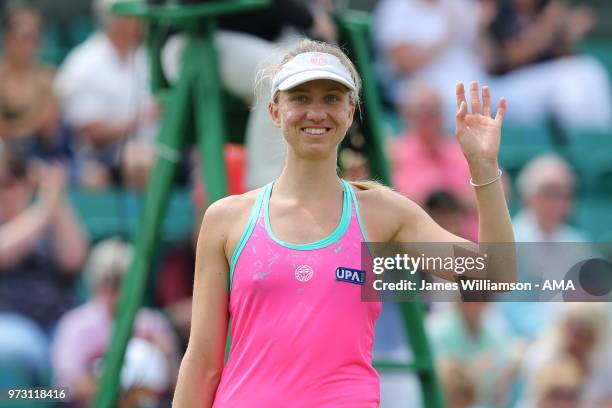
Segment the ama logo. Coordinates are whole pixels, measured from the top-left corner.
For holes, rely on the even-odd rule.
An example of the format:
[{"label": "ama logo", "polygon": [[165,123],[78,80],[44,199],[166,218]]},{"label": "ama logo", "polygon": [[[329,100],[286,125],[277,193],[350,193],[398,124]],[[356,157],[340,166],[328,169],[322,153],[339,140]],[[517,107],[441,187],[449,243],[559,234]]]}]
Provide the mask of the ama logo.
[{"label": "ama logo", "polygon": [[365,283],[365,271],[343,267],[338,267],[336,270],[336,280],[351,283],[362,285]]}]

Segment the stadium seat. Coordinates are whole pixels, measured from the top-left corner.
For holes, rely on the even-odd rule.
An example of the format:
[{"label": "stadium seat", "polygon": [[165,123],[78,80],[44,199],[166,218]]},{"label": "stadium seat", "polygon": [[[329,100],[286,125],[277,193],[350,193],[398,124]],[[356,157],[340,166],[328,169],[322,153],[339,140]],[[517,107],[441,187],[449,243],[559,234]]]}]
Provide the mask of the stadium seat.
[{"label": "stadium seat", "polygon": [[542,153],[548,152],[553,150],[552,137],[549,128],[544,124],[538,124],[526,125],[510,123],[503,123],[502,135],[499,158],[500,163],[510,177],[514,180],[522,167],[532,158]]},{"label": "stadium seat", "polygon": [[43,33],[41,40],[39,55],[42,61],[53,66],[58,66],[64,56],[66,51],[61,43],[59,30],[57,24],[54,22],[49,22],[44,25]]},{"label": "stadium seat", "polygon": [[389,129],[391,136],[399,136],[402,132],[406,130],[406,124],[403,119],[398,113],[393,110],[389,109],[383,109],[383,118],[387,129]]},{"label": "stadium seat", "polygon": [[578,189],[581,194],[593,194],[612,195],[612,133],[608,132],[576,132],[570,135],[569,144],[566,150],[566,154],[572,165],[576,169],[579,179]]},{"label": "stadium seat", "polygon": [[574,212],[572,217],[575,225],[583,230],[587,233],[589,238],[596,242],[600,242],[612,239],[612,197],[599,195],[595,196],[587,197],[576,200]]},{"label": "stadium seat", "polygon": [[[95,241],[112,236],[120,236],[132,238],[135,232],[141,207],[141,198],[135,195],[122,190],[113,190],[98,192],[76,189],[72,189],[70,193],[70,199],[92,240]],[[161,235],[162,240],[166,242],[175,241],[192,232],[194,212],[191,202],[190,193],[187,189],[180,190],[176,189],[170,200]]]},{"label": "stadium seat", "polygon": [[[40,384],[33,380],[32,373],[22,365],[13,363],[6,361],[0,361],[0,387],[3,391],[3,399],[0,400],[0,407],[5,408],[24,408],[32,405],[28,404],[27,400],[20,400],[10,401],[7,397],[7,389],[20,389],[34,387],[49,386],[51,373],[46,374],[48,378],[44,379],[45,384]],[[39,401],[34,405],[38,408],[50,408],[56,406],[56,403],[48,401]]]},{"label": "stadium seat", "polygon": [[579,51],[583,54],[589,55],[594,57],[603,63],[611,77],[612,75],[612,45],[609,40],[609,38],[592,38],[585,40],[580,44]]}]

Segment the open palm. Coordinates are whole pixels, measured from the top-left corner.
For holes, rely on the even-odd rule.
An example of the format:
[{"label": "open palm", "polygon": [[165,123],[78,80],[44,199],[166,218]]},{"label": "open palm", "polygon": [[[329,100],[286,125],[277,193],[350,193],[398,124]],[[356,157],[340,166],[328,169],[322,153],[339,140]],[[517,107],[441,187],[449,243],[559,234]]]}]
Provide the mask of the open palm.
[{"label": "open palm", "polygon": [[470,89],[471,114],[469,113],[463,84],[458,84],[456,88],[456,94],[458,110],[456,117],[456,137],[468,163],[496,163],[500,144],[501,127],[506,108],[506,101],[502,97],[495,118],[491,118],[490,90],[486,86],[482,88],[482,106],[480,102],[478,83],[472,82]]}]

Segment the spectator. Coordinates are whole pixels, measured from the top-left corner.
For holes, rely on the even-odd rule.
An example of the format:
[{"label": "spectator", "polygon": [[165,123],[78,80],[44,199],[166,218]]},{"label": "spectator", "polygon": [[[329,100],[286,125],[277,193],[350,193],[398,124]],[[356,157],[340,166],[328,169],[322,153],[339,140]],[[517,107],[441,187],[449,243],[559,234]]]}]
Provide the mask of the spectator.
[{"label": "spectator", "polygon": [[493,78],[486,71],[486,57],[482,47],[485,29],[489,27],[495,16],[497,3],[492,1],[460,0],[382,0],[377,6],[374,14],[375,42],[380,52],[381,77],[389,98],[397,107],[407,86],[414,82],[424,82],[436,88],[442,97],[442,109],[444,121],[448,129],[453,127],[456,108],[455,95],[447,91],[459,82],[468,83],[474,80],[492,86],[500,96],[506,97],[509,106],[507,119],[516,122],[530,123],[547,120],[552,116],[567,128],[609,128],[611,120],[612,104],[609,93],[610,82],[601,66],[591,61],[564,60],[552,65],[545,65],[517,71],[509,75]]},{"label": "spectator", "polygon": [[443,360],[438,362],[437,367],[444,394],[446,405],[449,408],[470,408],[475,406],[476,400],[476,385],[467,369],[466,365],[456,360]]},{"label": "spectator", "polygon": [[27,164],[24,157],[11,150],[5,148],[0,150],[0,232],[0,311],[18,313],[36,321],[45,330],[50,331],[62,314],[73,305],[73,284],[86,258],[88,250],[88,240],[65,197],[66,172],[63,166],[56,164],[43,165],[36,173]]},{"label": "spectator", "polygon": [[441,96],[440,109],[444,124],[450,128],[454,125],[454,118],[456,110],[456,101],[454,93],[448,91],[453,89],[458,82],[469,83],[474,80],[485,83],[486,73],[477,50],[480,35],[479,27],[485,23],[478,22],[487,18],[486,9],[480,9],[480,3],[470,0],[381,0],[374,9],[374,38],[376,46],[380,53],[380,77],[385,87],[387,98],[401,111],[406,90],[415,82],[424,83],[435,88],[436,93]]},{"label": "spectator", "polygon": [[[55,164],[44,166],[36,175],[28,167],[24,157],[0,143],[0,334],[0,373],[7,373],[10,382],[18,378],[15,370],[21,372],[24,383],[3,383],[4,386],[42,386],[46,384],[48,360],[48,338],[57,320],[73,303],[72,283],[84,260],[87,252],[87,240],[64,197],[65,171],[61,165]],[[36,189],[38,199],[32,200]]]},{"label": "spectator", "polygon": [[69,136],[66,130],[60,126],[58,108],[53,89],[53,70],[39,62],[37,58],[41,33],[42,17],[37,9],[23,5],[8,6],[2,26],[4,33],[4,58],[0,65],[0,139],[15,146],[28,157],[52,158],[66,158],[70,155]]},{"label": "spectator", "polygon": [[456,140],[446,137],[441,113],[442,105],[439,96],[435,90],[424,84],[416,84],[407,92],[402,108],[402,113],[410,125],[410,129],[390,142],[388,153],[392,166],[392,179],[394,187],[402,194],[422,205],[434,191],[444,190],[458,198],[467,215],[463,217],[465,226],[463,232],[467,238],[476,239],[477,231],[477,221],[475,217],[475,200],[473,189],[469,184],[470,174],[467,162]]},{"label": "spectator", "polygon": [[[561,279],[571,266],[589,257],[583,252],[588,249],[586,244],[568,245],[545,245],[541,243],[586,243],[587,239],[584,233],[568,225],[566,221],[571,210],[575,179],[573,172],[566,162],[555,154],[545,154],[535,158],[525,165],[517,180],[517,188],[523,203],[523,208],[512,220],[515,237],[518,247],[519,280],[523,282],[547,279]],[[549,327],[554,318],[559,312],[559,304],[555,302],[505,302],[497,305],[505,316],[512,330],[518,335],[530,340]],[[556,300],[562,300],[559,293]]]},{"label": "spectator", "polygon": [[583,6],[571,7],[558,0],[502,0],[499,4],[496,15],[488,29],[488,34],[493,42],[491,59],[488,66],[489,72],[498,75],[529,65],[553,60],[573,55],[577,44],[594,25],[594,17],[589,9]]},{"label": "spectator", "polygon": [[[497,13],[487,31],[488,52],[486,56],[489,71],[495,75],[502,75],[502,81],[514,85],[505,96],[512,98],[515,93],[531,91],[533,106],[517,106],[513,108],[523,120],[535,120],[549,109],[564,126],[575,128],[582,127],[609,129],[611,122],[610,82],[604,67],[600,62],[590,57],[574,55],[576,46],[594,24],[592,12],[585,6],[572,7],[559,0],[501,0]],[[552,96],[553,106],[546,103]],[[565,86],[559,87],[560,82]]]},{"label": "spectator", "polygon": [[191,324],[193,284],[195,263],[195,243],[190,239],[186,239],[171,246],[164,257],[158,275],[158,283],[156,289],[156,300],[158,305],[163,308],[165,312],[178,334],[181,347],[185,350],[189,337]]},{"label": "spectator", "polygon": [[442,227],[456,235],[460,236],[464,234],[462,222],[463,208],[453,195],[445,191],[435,191],[430,194],[425,203],[424,208],[434,221]]},{"label": "spectator", "polygon": [[570,357],[566,357],[552,362],[548,365],[540,367],[535,377],[534,391],[536,403],[536,408],[572,408],[578,406],[579,402],[579,393],[584,380],[583,374],[575,360]]},{"label": "spectator", "polygon": [[68,123],[75,128],[78,135],[76,154],[81,176],[81,181],[86,187],[97,188],[107,187],[112,181],[122,181],[129,187],[138,189],[144,186],[154,158],[154,141],[159,113],[159,108],[154,102],[148,89],[148,72],[146,54],[140,45],[142,30],[141,24],[136,18],[110,15],[110,5],[115,0],[95,0],[94,5],[101,27],[85,41],[71,52],[61,67],[55,82],[55,87],[59,96],[63,115]]},{"label": "spectator", "polygon": [[[75,400],[75,407],[83,407],[90,406],[96,390],[96,362],[105,354],[109,342],[122,279],[132,259],[132,247],[117,240],[108,240],[97,244],[94,248],[85,268],[85,277],[93,293],[92,298],[84,304],[67,313],[59,323],[52,351],[52,362],[54,374],[54,381],[57,385],[70,387]],[[170,370],[170,378],[174,379],[178,368],[177,341],[166,319],[161,314],[144,308],[137,314],[134,329],[134,337],[145,340],[162,353]]]},{"label": "spectator", "polygon": [[546,154],[535,158],[525,165],[517,180],[517,187],[524,205],[523,210],[513,218],[514,233],[517,242],[586,242],[585,237],[583,233],[567,225],[567,219],[571,210],[575,181],[575,177],[571,169],[563,159],[553,154]]},{"label": "spectator", "polygon": [[343,176],[346,180],[355,181],[366,180],[370,178],[370,174],[367,159],[360,153],[348,148],[344,148],[339,155],[339,163]]},{"label": "spectator", "polygon": [[39,387],[47,385],[47,378],[49,370],[48,355],[48,341],[44,332],[30,319],[18,314],[12,313],[0,312],[0,333],[4,333],[0,338],[0,387]]},{"label": "spectator", "polygon": [[[307,35],[320,40],[336,42],[336,29],[327,13],[328,0],[273,0],[268,8],[224,16],[219,19],[220,30],[215,34],[215,43],[219,56],[219,70],[222,83],[227,90],[253,106],[247,125],[246,134],[247,158],[247,187],[251,189],[260,187],[279,176],[285,159],[286,145],[279,129],[275,127],[269,117],[267,106],[271,85],[265,75],[258,78],[258,71],[263,67],[278,62],[286,50],[297,43],[302,35]],[[184,36],[174,36],[164,48],[163,57],[164,70],[171,80],[178,78],[181,57],[185,42]],[[256,88],[261,97],[257,99]]]},{"label": "spectator", "polygon": [[529,385],[538,384],[536,374],[541,373],[543,369],[567,358],[573,359],[577,367],[579,376],[583,380],[578,397],[579,402],[576,406],[606,406],[612,402],[612,391],[609,380],[612,370],[612,351],[609,334],[609,323],[610,319],[608,305],[603,303],[564,303],[560,317],[553,326],[543,332],[527,352],[524,359],[522,374],[524,382],[528,387],[522,401],[527,405],[534,402],[538,395],[543,396],[537,389],[529,388]]},{"label": "spectator", "polygon": [[[499,401],[504,401],[507,396],[509,382],[508,373],[513,373],[514,367],[512,352],[514,345],[514,339],[508,335],[503,324],[503,320],[487,303],[477,302],[461,302],[452,307],[438,310],[430,315],[427,325],[435,356],[440,359],[450,359],[455,360],[463,364],[473,377],[476,385],[476,398],[480,406],[486,407],[493,406],[502,406]],[[503,355],[497,352],[502,349],[507,351]]]}]

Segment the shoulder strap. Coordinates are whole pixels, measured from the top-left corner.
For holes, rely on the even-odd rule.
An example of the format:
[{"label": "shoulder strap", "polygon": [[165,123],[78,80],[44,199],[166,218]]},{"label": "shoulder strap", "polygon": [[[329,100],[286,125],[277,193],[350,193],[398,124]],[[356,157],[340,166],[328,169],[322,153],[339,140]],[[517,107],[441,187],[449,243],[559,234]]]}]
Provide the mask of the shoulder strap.
[{"label": "shoulder strap", "polygon": [[241,237],[235,249],[230,262],[228,291],[231,291],[231,287],[233,279],[233,275],[236,264],[241,253],[246,244],[247,243],[254,228],[257,223],[261,210],[262,203],[265,195],[272,183],[270,183],[263,188],[262,188],[257,197],[253,206],[245,228]]},{"label": "shoulder strap", "polygon": [[348,189],[350,197],[351,197],[351,201],[355,210],[355,215],[359,224],[364,241],[368,243],[367,235],[365,231],[364,225],[362,221],[359,205],[356,195],[352,186],[350,183],[343,179],[343,183],[345,184],[345,188]]}]

